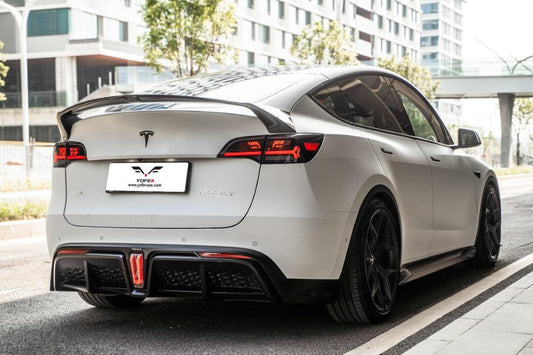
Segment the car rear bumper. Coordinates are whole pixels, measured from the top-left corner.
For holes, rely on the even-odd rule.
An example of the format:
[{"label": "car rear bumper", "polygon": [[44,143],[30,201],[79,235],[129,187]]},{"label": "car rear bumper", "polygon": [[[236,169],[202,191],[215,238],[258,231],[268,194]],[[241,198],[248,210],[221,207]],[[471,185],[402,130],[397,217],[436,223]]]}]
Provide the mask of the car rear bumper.
[{"label": "car rear bumper", "polygon": [[[326,303],[335,299],[338,286],[337,280],[321,280],[287,279],[271,259],[256,251],[246,249],[192,246],[104,244],[65,244],[58,248],[54,254],[51,278],[51,291],[80,291],[101,294],[126,294],[139,297],[199,297],[209,299],[238,300],[247,300],[290,303]],[[133,253],[143,255],[143,285],[134,285],[129,256]],[[241,256],[245,258],[203,257],[199,253],[220,253]]]}]

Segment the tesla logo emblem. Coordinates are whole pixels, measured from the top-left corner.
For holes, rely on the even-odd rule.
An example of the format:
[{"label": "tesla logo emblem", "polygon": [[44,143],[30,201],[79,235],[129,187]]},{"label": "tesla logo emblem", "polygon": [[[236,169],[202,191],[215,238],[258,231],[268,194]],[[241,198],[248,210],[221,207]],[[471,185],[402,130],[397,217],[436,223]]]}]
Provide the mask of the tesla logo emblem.
[{"label": "tesla logo emblem", "polygon": [[139,135],[144,137],[145,143],[145,147],[147,147],[147,142],[148,144],[149,137],[154,135],[154,132],[149,130],[145,130],[140,132],[139,131]]},{"label": "tesla logo emblem", "polygon": [[163,167],[164,166],[156,166],[154,167],[147,173],[144,172],[141,167],[137,166],[132,166],[132,168],[135,172],[143,174],[146,177],[152,173],[156,173],[160,171]]}]

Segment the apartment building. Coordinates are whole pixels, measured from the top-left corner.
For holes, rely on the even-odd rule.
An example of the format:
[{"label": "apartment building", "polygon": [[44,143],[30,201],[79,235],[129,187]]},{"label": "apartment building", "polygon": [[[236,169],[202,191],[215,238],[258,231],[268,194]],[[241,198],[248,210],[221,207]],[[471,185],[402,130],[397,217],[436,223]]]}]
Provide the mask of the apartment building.
[{"label": "apartment building", "polygon": [[276,64],[294,60],[290,52],[294,39],[305,26],[322,20],[325,24],[329,21],[334,20],[341,24],[347,31],[350,43],[358,54],[359,61],[370,61],[377,57],[394,55],[400,58],[408,53],[418,62],[420,55],[420,6],[418,0],[254,0],[235,0],[238,22],[235,42],[240,51],[239,65],[251,65]]},{"label": "apartment building", "polygon": [[[143,22],[139,12],[141,4],[130,0],[93,0],[89,2],[81,0],[35,0],[28,21],[28,75],[29,79],[30,135],[39,140],[56,140],[58,136],[54,115],[62,108],[76,102],[103,85],[115,85],[119,79],[118,68],[144,65],[142,48],[137,44],[137,37],[143,30]],[[7,64],[10,68],[3,91],[8,99],[0,103],[0,140],[20,140],[22,136],[21,126],[20,67],[20,52],[17,27],[11,14],[0,6],[0,39],[4,44],[3,52],[7,57]],[[16,7],[24,7],[24,0],[7,0],[6,3]]]}]

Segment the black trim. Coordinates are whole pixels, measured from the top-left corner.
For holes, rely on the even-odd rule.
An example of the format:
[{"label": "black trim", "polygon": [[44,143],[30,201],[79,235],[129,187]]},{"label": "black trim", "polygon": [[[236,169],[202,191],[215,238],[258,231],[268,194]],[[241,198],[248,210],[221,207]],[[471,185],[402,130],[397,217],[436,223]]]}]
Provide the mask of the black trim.
[{"label": "black trim", "polygon": [[72,126],[79,120],[78,114],[83,111],[106,106],[132,103],[153,102],[185,102],[189,101],[196,102],[200,102],[217,103],[244,107],[252,111],[262,122],[270,133],[296,133],[294,127],[289,123],[282,120],[266,110],[252,103],[239,102],[201,97],[174,95],[119,95],[91,100],[79,103],[69,107],[58,113],[57,118],[61,133],[64,140],[68,139],[70,135]]},{"label": "black trim", "polygon": [[401,274],[402,278],[399,284],[401,285],[432,273],[445,268],[461,262],[470,259],[474,256],[476,248],[472,246],[473,247],[462,248],[436,255],[414,262],[402,266]]},{"label": "black trim", "polygon": [[[144,297],[159,296],[184,297],[201,297],[209,299],[220,299],[233,300],[240,299],[275,302],[292,303],[330,303],[336,298],[338,289],[338,280],[288,279],[271,259],[265,255],[253,250],[240,248],[193,246],[155,245],[147,244],[65,244],[58,247],[55,252],[52,269],[51,290],[76,291],[91,289],[90,284],[87,288],[66,287],[56,284],[55,274],[57,266],[57,259],[80,258],[84,260],[88,254],[90,259],[95,255],[113,255],[117,258],[122,258],[125,267],[124,272],[128,281],[128,288],[121,293]],[[158,262],[172,262],[197,266],[202,279],[202,289],[190,291],[184,290],[178,291],[157,289],[155,285],[157,281],[151,278]],[[259,293],[213,292],[205,281],[205,270],[210,270],[217,267],[226,270],[234,268],[246,269],[256,278],[263,292]],[[130,281],[129,269],[126,265],[130,252],[144,252],[145,266],[145,288],[133,288]],[[250,257],[251,259],[202,258],[197,254],[201,252],[238,254]],[[64,249],[88,249],[87,254],[57,254]]]}]

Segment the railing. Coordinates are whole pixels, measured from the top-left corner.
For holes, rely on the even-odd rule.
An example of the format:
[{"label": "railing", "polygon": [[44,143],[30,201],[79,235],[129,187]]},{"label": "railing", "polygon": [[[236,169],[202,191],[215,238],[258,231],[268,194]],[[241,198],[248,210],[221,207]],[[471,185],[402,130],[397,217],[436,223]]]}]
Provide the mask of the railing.
[{"label": "railing", "polygon": [[[61,92],[51,91],[29,91],[29,107],[51,107],[66,106],[66,92],[62,91]],[[0,101],[0,108],[21,108],[21,96],[20,92],[5,92],[6,100],[4,101]]]},{"label": "railing", "polygon": [[22,142],[0,141],[0,191],[5,189],[10,186],[19,185],[28,182],[36,184],[50,185],[52,169],[53,143],[35,143],[30,145],[29,154],[29,160],[30,164],[28,180],[26,182],[26,170],[24,166],[25,156],[25,150]]},{"label": "railing", "polygon": [[533,75],[533,55],[531,58],[527,58],[523,61],[511,59],[505,62],[496,60],[480,60],[464,61],[460,63],[454,63],[446,65],[433,65],[430,63],[422,63],[436,76],[510,76]]}]

